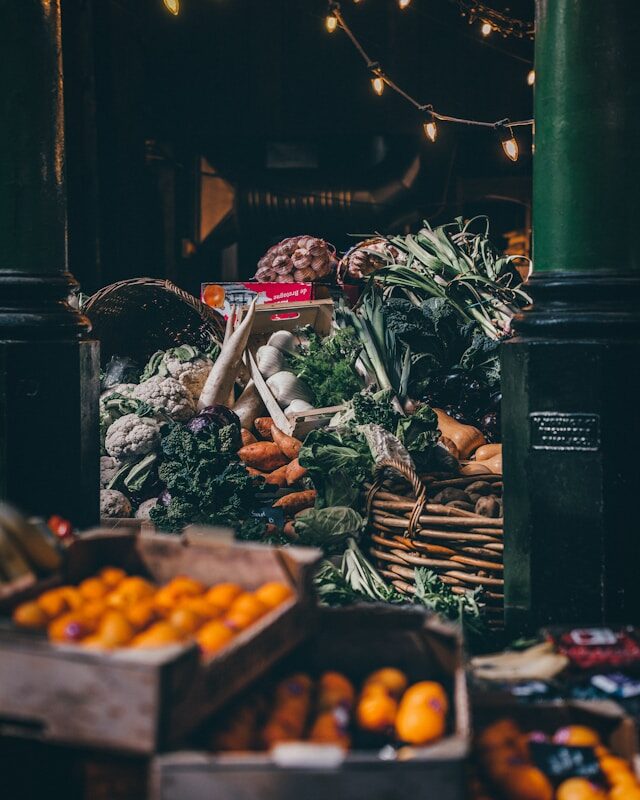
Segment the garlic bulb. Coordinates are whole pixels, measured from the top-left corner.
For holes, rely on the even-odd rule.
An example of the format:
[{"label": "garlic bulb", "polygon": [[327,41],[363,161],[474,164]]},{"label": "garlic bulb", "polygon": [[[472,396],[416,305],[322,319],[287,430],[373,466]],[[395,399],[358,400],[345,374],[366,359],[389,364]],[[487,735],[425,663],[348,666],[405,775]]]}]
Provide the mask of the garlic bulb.
[{"label": "garlic bulb", "polygon": [[292,373],[284,371],[280,371],[268,378],[266,382],[278,403],[283,408],[287,408],[294,400],[303,400],[310,403],[312,397],[311,392],[306,384]]},{"label": "garlic bulb", "polygon": [[302,413],[314,410],[314,406],[310,403],[303,400],[298,399],[292,401],[284,410],[285,415],[289,416],[290,415],[298,413]]},{"label": "garlic bulb", "polygon": [[298,353],[298,338],[292,333],[285,330],[280,330],[273,333],[268,340],[267,345],[278,349],[283,353],[288,353],[294,355]]},{"label": "garlic bulb", "polygon": [[277,348],[268,344],[260,347],[257,352],[257,365],[260,372],[265,379],[270,377],[283,369],[285,365],[285,356],[283,352]]}]

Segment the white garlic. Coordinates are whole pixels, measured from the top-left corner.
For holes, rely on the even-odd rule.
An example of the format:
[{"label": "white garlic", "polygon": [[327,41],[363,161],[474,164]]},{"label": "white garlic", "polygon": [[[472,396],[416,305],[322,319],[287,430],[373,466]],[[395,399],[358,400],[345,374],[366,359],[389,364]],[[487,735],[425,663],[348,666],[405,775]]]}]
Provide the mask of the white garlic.
[{"label": "white garlic", "polygon": [[263,345],[258,350],[256,355],[257,365],[260,372],[265,379],[270,377],[283,369],[285,365],[285,356],[283,352],[275,347],[270,345]]},{"label": "white garlic", "polygon": [[311,392],[306,384],[292,373],[284,371],[280,371],[268,378],[266,382],[268,386],[281,408],[287,408],[294,400],[303,400],[310,403],[312,397]]},{"label": "white garlic", "polygon": [[291,332],[284,330],[280,330],[273,333],[270,337],[267,343],[268,345],[276,348],[284,353],[297,354],[298,342],[297,337]]},{"label": "white garlic", "polygon": [[283,410],[286,416],[299,413],[303,413],[314,410],[314,406],[310,403],[303,400],[294,400]]}]

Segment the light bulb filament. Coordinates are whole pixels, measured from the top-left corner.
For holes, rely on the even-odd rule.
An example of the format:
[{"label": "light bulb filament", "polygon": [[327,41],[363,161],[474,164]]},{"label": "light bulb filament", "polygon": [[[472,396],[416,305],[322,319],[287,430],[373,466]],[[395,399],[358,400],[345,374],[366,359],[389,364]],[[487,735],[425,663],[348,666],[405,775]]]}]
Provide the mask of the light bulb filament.
[{"label": "light bulb filament", "polygon": [[380,75],[376,75],[372,80],[372,87],[377,96],[382,96],[385,86],[384,79]]},{"label": "light bulb filament", "polygon": [[163,0],[164,6],[172,15],[177,16],[180,11],[180,0]]},{"label": "light bulb filament", "polygon": [[423,124],[423,128],[426,136],[432,143],[435,142],[437,135],[437,127],[436,122],[432,120]]},{"label": "light bulb filament", "polygon": [[336,16],[331,14],[326,17],[325,21],[325,25],[326,29],[329,33],[334,33],[338,26],[338,20]]}]

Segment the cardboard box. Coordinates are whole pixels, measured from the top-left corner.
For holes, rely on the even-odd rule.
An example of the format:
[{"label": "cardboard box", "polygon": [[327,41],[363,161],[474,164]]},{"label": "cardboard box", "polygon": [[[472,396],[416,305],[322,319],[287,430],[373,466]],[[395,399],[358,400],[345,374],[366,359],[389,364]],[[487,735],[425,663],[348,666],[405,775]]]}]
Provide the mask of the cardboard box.
[{"label": "cardboard box", "polygon": [[325,299],[330,298],[329,288],[325,285],[317,283],[288,283],[244,281],[243,282],[207,282],[201,284],[201,300],[206,304],[221,311],[226,320],[233,305],[243,306],[249,305],[254,298],[258,296],[258,305],[269,305],[298,304],[317,299]]},{"label": "cardboard box", "polygon": [[212,754],[196,750],[171,753],[153,760],[150,796],[152,800],[238,800],[298,800],[301,796],[308,800],[338,800],[408,798],[427,800],[461,800],[466,797],[466,776],[464,767],[469,751],[469,711],[460,637],[456,629],[441,624],[420,610],[391,608],[387,605],[372,604],[322,611],[320,633],[278,669],[294,671],[304,670],[316,675],[327,669],[337,669],[358,682],[376,668],[393,665],[404,670],[412,681],[434,679],[443,682],[449,695],[451,706],[449,726],[444,738],[430,746],[402,749],[396,758],[381,757],[378,749],[343,751],[324,745],[282,745],[274,752]]}]

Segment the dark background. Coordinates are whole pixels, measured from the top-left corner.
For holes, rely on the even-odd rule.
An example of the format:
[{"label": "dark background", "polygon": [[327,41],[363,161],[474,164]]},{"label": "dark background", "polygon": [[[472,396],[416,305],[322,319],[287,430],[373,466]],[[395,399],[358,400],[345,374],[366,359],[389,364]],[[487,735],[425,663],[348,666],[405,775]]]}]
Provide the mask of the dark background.
[{"label": "dark background", "polygon": [[[143,275],[167,277],[196,293],[201,280],[252,275],[257,258],[275,241],[292,234],[318,234],[345,250],[354,240],[348,235],[413,228],[424,218],[437,225],[461,214],[489,213],[496,244],[505,245],[503,233],[516,229],[528,230],[531,169],[529,129],[517,129],[521,158],[516,164],[506,160],[494,131],[440,124],[435,145],[425,140],[420,114],[387,89],[380,99],[373,94],[366,68],[342,31],[329,35],[323,26],[327,3],[319,0],[182,0],[180,16],[170,16],[160,0],[63,0],[63,33],[67,128],[70,268],[88,293],[112,281]],[[395,0],[365,0],[357,6],[343,0],[343,14],[370,53],[402,87],[443,113],[487,120],[529,118],[532,114],[532,89],[525,83],[534,50],[531,42],[494,34],[486,39],[462,18],[456,5],[446,0],[414,0],[409,9],[400,11]],[[203,180],[224,190],[228,208],[214,227],[201,226]],[[533,0],[511,0],[513,15],[533,19]]]}]

